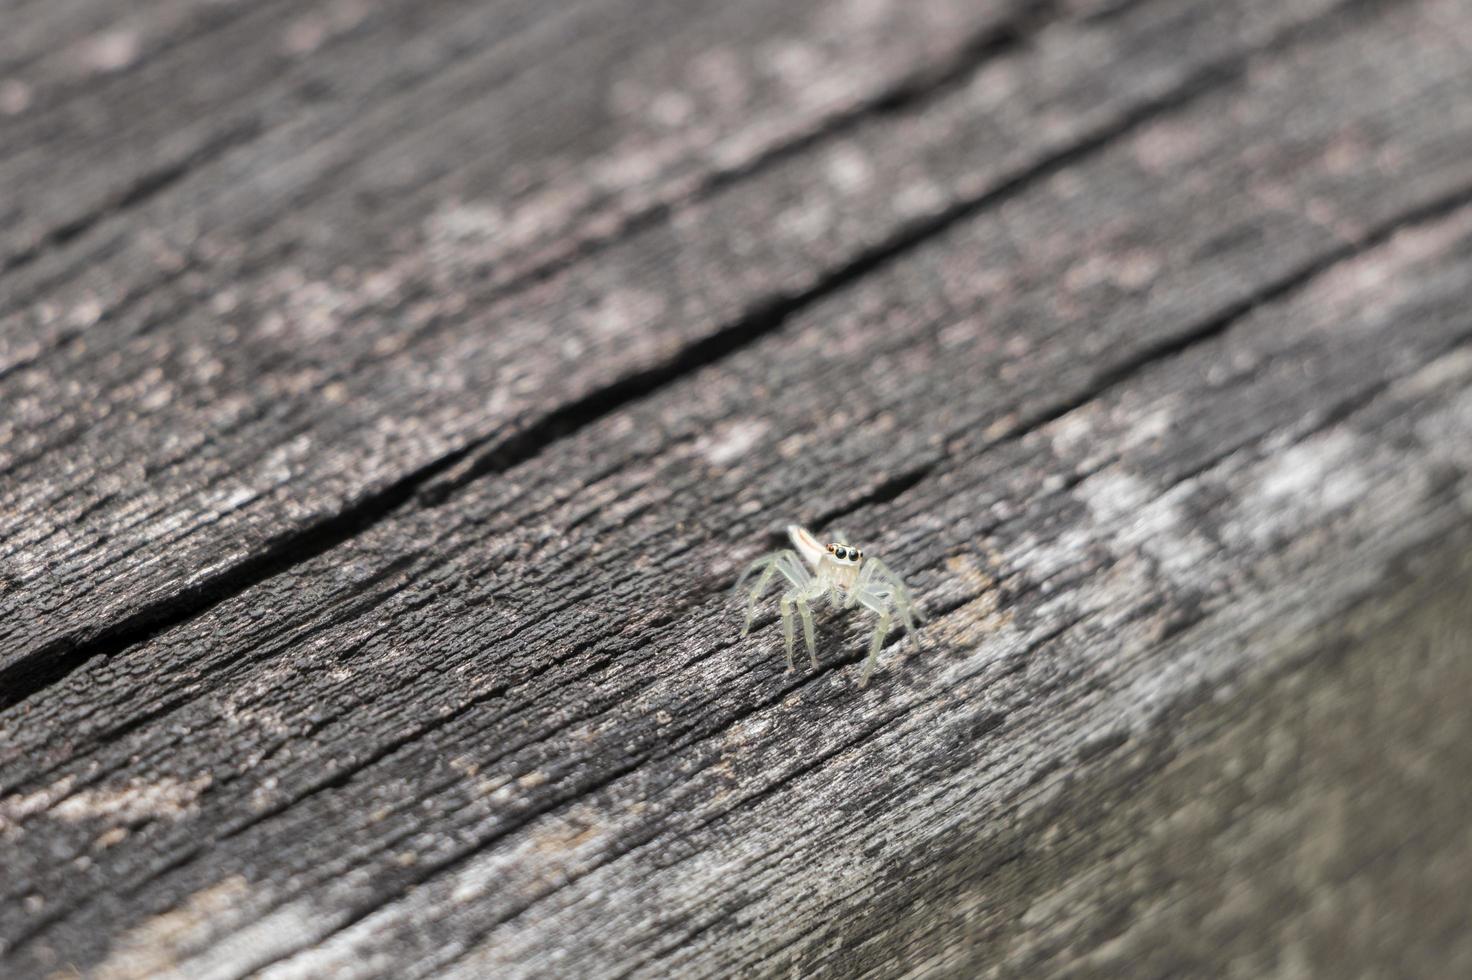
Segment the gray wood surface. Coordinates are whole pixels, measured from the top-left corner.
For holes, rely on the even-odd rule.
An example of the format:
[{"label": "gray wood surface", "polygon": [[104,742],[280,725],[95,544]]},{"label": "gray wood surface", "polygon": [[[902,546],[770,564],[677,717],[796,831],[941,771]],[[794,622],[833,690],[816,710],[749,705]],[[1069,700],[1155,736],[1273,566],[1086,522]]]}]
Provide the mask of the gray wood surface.
[{"label": "gray wood surface", "polygon": [[[189,259],[179,254],[173,288],[113,287],[121,306],[97,332],[62,323],[59,357],[39,357],[37,321],[66,300],[50,298],[12,323],[22,369],[0,379],[19,430],[7,444],[6,555],[30,587],[2,594],[5,680],[111,650],[293,559],[380,517],[435,474],[467,454],[523,456],[555,430],[769,331],[793,311],[842,286],[876,262],[1019,185],[1044,179],[1072,156],[1245,68],[1244,55],[1321,11],[1322,1],[1274,3],[1240,9],[1166,5],[1180,29],[1162,30],[1160,9],[1106,21],[1040,50],[1009,44],[917,106],[874,97],[837,122],[822,120],[744,164],[753,180],[725,180],[665,221],[644,220],[589,259],[508,290],[499,270],[521,264],[495,227],[495,204],[456,205],[455,192],[433,183],[387,215],[365,198],[370,173],[348,183],[330,160],[325,178],[288,155],[322,197],[285,222],[299,231],[259,230],[255,218],[308,189],[278,177],[283,149],[257,148],[229,174],[203,167],[191,182],[224,199],[219,216],[192,198],[170,240],[206,232],[191,250],[225,255],[223,271],[191,277]],[[555,217],[568,191],[549,190],[504,219],[534,234],[549,221],[564,240],[586,237]],[[512,99],[496,90],[485,96],[479,125],[493,136]],[[157,276],[156,242],[141,241],[120,260]],[[375,107],[371,119],[433,121],[427,109]],[[751,110],[737,116],[748,141],[776,142]],[[101,302],[90,283],[70,310],[90,318]],[[558,106],[580,138],[590,113]],[[608,140],[591,139],[582,152],[604,166]],[[319,154],[337,150],[346,138],[314,133]],[[630,134],[631,156],[664,157]],[[408,227],[409,245],[370,247]],[[512,196],[513,187],[482,187],[489,202]],[[412,156],[420,166],[444,166],[432,149]],[[1099,51],[1104,67],[1077,58],[1080,46]],[[562,89],[537,79],[524,98]],[[531,155],[523,140],[512,138],[503,151]],[[783,12],[771,31],[795,27]],[[232,214],[246,229],[226,236]],[[696,20],[719,38],[724,25]],[[368,151],[346,145],[346,160]]]},{"label": "gray wood surface", "polygon": [[[1472,972],[1472,783],[1472,479],[1472,11],[1457,2],[743,3],[144,4],[124,18],[94,4],[30,2],[4,14],[26,28],[0,42],[0,212],[0,869],[0,961],[7,975],[188,976],[1222,975],[1455,976]],[[929,614],[919,651],[892,641],[869,688],[855,683],[870,620],[820,616],[821,668],[785,674],[773,609],[743,641],[729,583],[791,520],[850,535],[908,577]]]}]

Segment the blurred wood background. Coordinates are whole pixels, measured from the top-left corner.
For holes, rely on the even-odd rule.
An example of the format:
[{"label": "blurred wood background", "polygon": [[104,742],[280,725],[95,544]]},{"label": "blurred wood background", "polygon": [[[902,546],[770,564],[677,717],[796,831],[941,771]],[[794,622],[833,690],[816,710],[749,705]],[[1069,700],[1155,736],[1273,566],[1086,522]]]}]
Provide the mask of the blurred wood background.
[{"label": "blurred wood background", "polygon": [[[1472,951],[1472,6],[1460,0],[922,0],[138,0],[0,1],[0,970],[6,977],[1243,976],[1470,976]],[[850,534],[909,578],[930,615],[919,653],[891,641],[873,684],[856,687],[869,618],[820,616],[821,668],[785,674],[773,609],[745,641],[728,586],[790,521]]]}]

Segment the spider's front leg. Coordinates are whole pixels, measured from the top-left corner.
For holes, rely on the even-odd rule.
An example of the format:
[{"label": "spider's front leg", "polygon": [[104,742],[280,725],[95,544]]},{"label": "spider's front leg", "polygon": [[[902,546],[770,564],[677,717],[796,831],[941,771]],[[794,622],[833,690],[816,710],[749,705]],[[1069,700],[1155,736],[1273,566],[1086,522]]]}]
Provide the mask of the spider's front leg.
[{"label": "spider's front leg", "polygon": [[865,565],[854,590],[880,600],[893,611],[905,628],[908,636],[918,648],[917,624],[923,619],[920,608],[909,589],[891,569],[877,558],[865,559]]},{"label": "spider's front leg", "polygon": [[890,569],[877,559],[867,559],[849,598],[880,616],[870,642],[868,653],[860,674],[860,687],[866,686],[877,664],[878,656],[896,615],[904,625],[909,638],[918,646],[913,600],[908,589]]}]

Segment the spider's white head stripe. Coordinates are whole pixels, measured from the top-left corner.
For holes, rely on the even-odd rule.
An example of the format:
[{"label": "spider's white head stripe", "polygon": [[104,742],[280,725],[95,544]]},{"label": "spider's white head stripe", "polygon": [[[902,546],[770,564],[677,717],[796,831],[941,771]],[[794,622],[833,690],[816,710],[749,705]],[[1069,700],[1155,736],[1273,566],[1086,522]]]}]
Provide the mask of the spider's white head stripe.
[{"label": "spider's white head stripe", "polygon": [[790,525],[787,529],[789,538],[795,548],[805,561],[816,568],[826,553],[825,547],[807,530],[796,525]]}]

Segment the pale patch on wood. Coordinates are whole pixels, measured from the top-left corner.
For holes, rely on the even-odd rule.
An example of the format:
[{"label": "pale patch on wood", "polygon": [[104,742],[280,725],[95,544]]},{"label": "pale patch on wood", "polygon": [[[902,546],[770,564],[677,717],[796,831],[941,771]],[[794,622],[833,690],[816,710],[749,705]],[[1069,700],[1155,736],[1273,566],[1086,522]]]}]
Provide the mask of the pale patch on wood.
[{"label": "pale patch on wood", "polygon": [[1367,482],[1361,468],[1361,453],[1366,450],[1350,432],[1340,429],[1302,443],[1288,446],[1273,459],[1248,497],[1243,500],[1240,511],[1256,540],[1265,544],[1280,534],[1291,534],[1307,522],[1352,504],[1362,496]]},{"label": "pale patch on wood", "polygon": [[105,959],[97,965],[92,975],[98,980],[130,980],[168,975],[178,966],[177,952],[205,942],[219,927],[218,920],[232,909],[249,891],[244,877],[232,876],[211,887],[194,894],[177,908],[147,920],[118,939]]},{"label": "pale patch on wood", "polygon": [[191,809],[212,778],[206,774],[189,781],[167,778],[154,781],[133,780],[116,788],[86,788],[70,793],[71,776],[50,787],[30,794],[9,797],[0,802],[0,833],[8,832],[29,816],[42,815],[72,823],[90,820],[106,820],[121,824],[135,824],[157,819],[179,819]]},{"label": "pale patch on wood", "polygon": [[743,419],[722,425],[709,435],[699,439],[696,444],[696,450],[713,465],[724,468],[742,459],[767,433],[768,425],[760,420]]},{"label": "pale patch on wood", "polygon": [[1111,467],[1081,482],[1075,492],[1088,506],[1098,528],[1113,537],[1119,554],[1139,550],[1151,556],[1181,585],[1187,570],[1205,564],[1214,548],[1182,514],[1177,501],[1182,494],[1181,488],[1162,494],[1141,477],[1119,467]]},{"label": "pale patch on wood", "polygon": [[141,51],[141,38],[136,30],[121,28],[100,33],[85,40],[75,50],[73,56],[84,70],[100,73],[110,73],[122,70],[135,62]]},{"label": "pale patch on wood", "polygon": [[0,81],[0,114],[11,115],[17,115],[29,108],[33,100],[34,94],[33,89],[25,83],[17,79],[5,79]]}]

